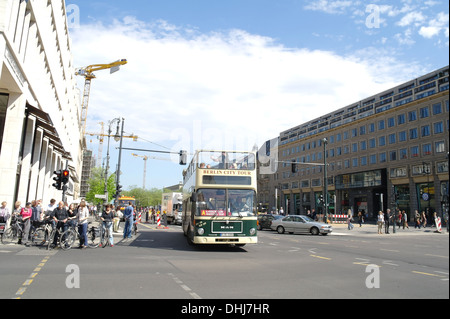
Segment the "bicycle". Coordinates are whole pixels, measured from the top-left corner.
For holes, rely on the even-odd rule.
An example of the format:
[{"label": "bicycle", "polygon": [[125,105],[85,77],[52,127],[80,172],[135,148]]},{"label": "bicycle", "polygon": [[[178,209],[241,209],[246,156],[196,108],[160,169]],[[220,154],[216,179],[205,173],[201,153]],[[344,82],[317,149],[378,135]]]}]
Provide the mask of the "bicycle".
[{"label": "bicycle", "polygon": [[[63,233],[64,241],[64,247],[60,247],[64,250],[68,250],[72,248],[74,243],[77,239],[81,243],[82,240],[80,235],[78,231],[77,230],[77,225],[73,224]],[[99,245],[100,239],[99,241],[100,237],[98,234],[97,228],[94,226],[92,226],[88,228],[87,233],[88,242],[84,244],[90,248],[97,248]],[[91,225],[91,222],[87,223]]]},{"label": "bicycle", "polygon": [[[55,246],[55,247],[59,245],[63,250],[67,250],[70,243],[69,241],[66,242],[66,237],[65,237],[62,235],[66,232],[60,230],[58,227],[54,227],[56,228],[53,228],[48,239],[47,248],[47,250],[51,249],[56,235],[60,236],[59,237],[58,241]],[[71,239],[72,238],[67,238],[67,239]]]},{"label": "bicycle", "polygon": [[41,226],[37,227],[32,234],[31,238],[32,242],[33,245],[38,246],[44,246],[50,235],[53,229],[53,222],[47,219],[42,222]]},{"label": "bicycle", "polygon": [[1,236],[1,241],[4,245],[8,245],[14,243],[12,242],[18,241],[23,233],[22,221],[20,217],[14,216],[13,215],[10,226]]},{"label": "bicycle", "polygon": [[[102,232],[101,247],[104,248],[108,245],[113,246],[110,241],[110,235],[111,237],[110,228],[113,227],[108,225],[103,224]],[[110,224],[112,223],[110,222],[109,222]]]}]

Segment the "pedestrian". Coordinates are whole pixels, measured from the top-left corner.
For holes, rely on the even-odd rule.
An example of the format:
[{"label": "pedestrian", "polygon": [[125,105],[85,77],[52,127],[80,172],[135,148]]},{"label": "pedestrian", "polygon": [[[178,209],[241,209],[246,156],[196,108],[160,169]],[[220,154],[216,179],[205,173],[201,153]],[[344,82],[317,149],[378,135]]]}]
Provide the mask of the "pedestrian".
[{"label": "pedestrian", "polygon": [[7,207],[7,203],[8,202],[4,201],[1,203],[0,212],[0,223],[5,223],[5,229],[7,228],[6,225],[7,225],[9,220],[11,216],[11,214],[8,208]]},{"label": "pedestrian", "polygon": [[23,244],[28,247],[30,246],[29,239],[31,227],[31,219],[32,215],[31,202],[27,202],[25,207],[21,209],[20,216],[21,214],[23,226],[23,231],[21,235],[23,237],[19,238],[19,245],[23,240]]},{"label": "pedestrian", "polygon": [[425,213],[425,211],[422,211],[421,216],[421,223],[424,229],[425,228],[426,228],[427,223],[427,219]]},{"label": "pedestrian", "polygon": [[56,229],[57,231],[54,237],[53,246],[55,248],[57,244],[59,239],[59,236],[58,229],[62,235],[67,229],[68,214],[63,201],[59,201],[58,207],[53,210],[53,220],[55,221],[56,225]]},{"label": "pedestrian", "polygon": [[348,226],[348,230],[352,230],[354,227],[352,223],[352,220],[353,218],[351,209],[349,209],[348,212],[348,216],[347,220]]},{"label": "pedestrian", "polygon": [[402,214],[403,218],[402,216],[403,222],[403,229],[405,229],[405,227],[409,229],[408,221],[408,217],[406,211],[404,210]]},{"label": "pedestrian", "polygon": [[32,216],[30,220],[31,220],[31,228],[32,230],[37,228],[40,226],[41,222],[41,217],[38,208],[37,203],[38,205],[38,201],[34,200],[31,201]]},{"label": "pedestrian", "polygon": [[385,234],[390,234],[389,230],[391,217],[392,217],[390,212],[392,211],[389,209],[387,209],[384,218]]},{"label": "pedestrian", "polygon": [[363,218],[363,214],[360,210],[358,213],[358,218],[359,226],[362,227],[363,220],[364,216]]},{"label": "pedestrian", "polygon": [[77,212],[75,208],[75,204],[71,203],[73,204],[70,204],[67,210],[68,216],[68,226],[73,227],[77,226],[76,225],[77,216]]},{"label": "pedestrian", "polygon": [[81,201],[79,206],[77,210],[78,230],[80,237],[80,248],[83,249],[87,248],[88,244],[88,239],[87,234],[88,224],[89,210],[86,206],[86,205],[85,201]]},{"label": "pedestrian", "polygon": [[129,202],[127,207],[125,208],[124,213],[125,224],[124,229],[123,238],[131,238],[131,232],[133,224],[133,207],[131,202]]},{"label": "pedestrian", "polygon": [[379,211],[378,216],[377,222],[378,226],[378,234],[382,234],[382,229],[383,225],[385,222],[384,216],[382,211]]},{"label": "pedestrian", "polygon": [[398,217],[398,221],[397,223],[399,230],[402,225],[402,211],[399,210]]},{"label": "pedestrian", "polygon": [[50,211],[51,212],[57,207],[56,202],[56,200],[55,199],[51,199],[49,205],[48,205],[46,210],[45,212],[48,216]]},{"label": "pedestrian", "polygon": [[114,213],[113,226],[113,232],[118,232],[121,219],[123,216],[122,212],[121,211],[119,206],[118,206]]},{"label": "pedestrian", "polygon": [[111,205],[107,204],[104,211],[103,211],[101,216],[103,232],[102,231],[102,236],[105,236],[107,228],[109,231],[109,236],[110,246],[113,247],[114,243],[113,241],[112,224],[114,216],[114,212],[111,209]]},{"label": "pedestrian", "polygon": [[420,229],[421,225],[421,217],[419,212],[417,211],[419,210],[415,210],[415,216],[414,214],[415,220],[415,229]]}]

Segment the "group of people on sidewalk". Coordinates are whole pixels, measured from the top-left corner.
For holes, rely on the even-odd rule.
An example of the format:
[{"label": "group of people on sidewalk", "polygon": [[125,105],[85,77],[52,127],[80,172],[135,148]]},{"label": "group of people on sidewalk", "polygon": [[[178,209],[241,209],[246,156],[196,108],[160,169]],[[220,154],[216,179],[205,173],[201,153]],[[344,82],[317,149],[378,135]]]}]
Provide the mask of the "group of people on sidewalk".
[{"label": "group of people on sidewalk", "polygon": [[[47,207],[43,208],[41,200],[35,200],[26,203],[25,207],[22,207],[20,200],[16,202],[12,213],[7,206],[7,202],[3,201],[0,208],[0,223],[4,225],[3,231],[5,231],[10,227],[12,222],[18,221],[22,226],[22,231],[19,233],[18,244],[23,244],[28,247],[32,244],[30,238],[33,227],[36,228],[44,222],[52,223],[52,227],[58,229],[62,233],[66,231],[70,226],[77,226],[80,237],[80,248],[86,248],[88,241],[87,235],[88,225],[88,219],[91,214],[96,212],[90,212],[85,201],[82,201],[78,204],[73,203],[69,205],[62,201],[57,204],[55,199],[52,199]],[[114,247],[113,235],[113,231],[118,232],[120,220],[122,215],[119,209],[116,212],[113,205],[107,204],[99,217],[102,223],[103,230],[109,228],[109,239],[111,247]],[[123,238],[131,238],[132,229],[134,222],[134,207],[130,201],[123,214],[125,224]],[[53,246],[56,246],[58,239],[58,232],[54,239]]]},{"label": "group of people on sidewalk", "polygon": [[[389,208],[385,213],[383,211],[379,211],[377,217],[378,234],[382,234],[384,229],[384,234],[390,234],[390,227],[395,225],[400,229],[401,227],[404,229],[410,229],[408,218],[408,214],[404,211],[399,211],[394,215]],[[415,229],[425,228],[427,226],[427,218],[425,212],[420,213],[415,209],[414,220]],[[352,230],[354,227],[353,223],[354,221],[353,214],[351,209],[348,210],[347,220],[348,230]],[[359,211],[356,217],[360,228],[367,217],[363,212]],[[431,227],[435,225],[435,221],[438,213],[434,212],[432,222],[428,224]]]},{"label": "group of people on sidewalk", "polygon": [[[379,210],[377,222],[378,228],[378,234],[383,234],[382,230],[384,225],[385,231],[384,229],[385,234],[390,234],[389,230],[391,223],[394,227],[395,222],[399,228],[403,226],[403,229],[408,228],[409,230],[408,219],[408,214],[404,211],[399,211],[397,215],[392,214],[390,209],[387,209],[386,214]],[[427,220],[425,212],[420,213],[415,209],[414,220],[415,229],[420,229],[421,227],[425,228],[427,225]],[[429,226],[434,226],[434,221],[438,215],[434,211],[433,217],[433,221]]]}]

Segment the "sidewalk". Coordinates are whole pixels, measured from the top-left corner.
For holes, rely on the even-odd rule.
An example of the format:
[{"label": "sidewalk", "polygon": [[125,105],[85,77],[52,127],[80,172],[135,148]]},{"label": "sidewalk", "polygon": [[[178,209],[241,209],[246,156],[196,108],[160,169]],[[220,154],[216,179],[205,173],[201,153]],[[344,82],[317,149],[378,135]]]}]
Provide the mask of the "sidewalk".
[{"label": "sidewalk", "polygon": [[331,224],[333,228],[333,232],[329,235],[364,235],[387,236],[404,236],[419,235],[440,236],[449,235],[447,228],[443,228],[441,233],[436,232],[436,227],[428,227],[419,229],[415,229],[414,226],[404,229],[401,226],[400,228],[396,226],[396,232],[394,235],[393,228],[392,224],[389,229],[390,234],[385,234],[384,225],[382,230],[382,234],[378,235],[378,226],[374,224],[362,224],[361,228],[358,223],[353,223],[354,228],[352,230],[348,230],[348,224]]}]

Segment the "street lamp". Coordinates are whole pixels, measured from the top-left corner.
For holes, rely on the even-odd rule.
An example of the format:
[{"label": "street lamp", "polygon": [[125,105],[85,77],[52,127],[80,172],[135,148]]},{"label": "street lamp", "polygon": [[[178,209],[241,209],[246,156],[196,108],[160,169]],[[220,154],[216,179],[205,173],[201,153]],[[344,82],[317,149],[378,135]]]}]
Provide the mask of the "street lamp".
[{"label": "street lamp", "polygon": [[111,125],[115,122],[117,122],[117,128],[116,133],[114,137],[115,141],[118,135],[120,139],[119,130],[119,128],[120,118],[116,118],[110,121],[109,120],[108,131],[107,154],[105,171],[104,178],[104,197],[105,195],[104,202],[105,205],[108,201],[108,194],[107,183],[108,179],[109,163],[110,156],[109,153],[110,137],[112,132]]},{"label": "street lamp", "polygon": [[328,141],[325,137],[323,140],[324,150],[323,156],[324,160],[324,207],[325,223],[328,223],[328,190],[327,171],[327,147]]}]

